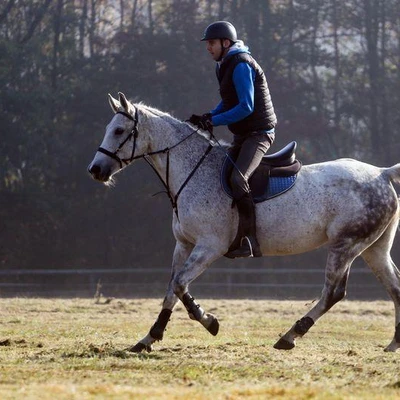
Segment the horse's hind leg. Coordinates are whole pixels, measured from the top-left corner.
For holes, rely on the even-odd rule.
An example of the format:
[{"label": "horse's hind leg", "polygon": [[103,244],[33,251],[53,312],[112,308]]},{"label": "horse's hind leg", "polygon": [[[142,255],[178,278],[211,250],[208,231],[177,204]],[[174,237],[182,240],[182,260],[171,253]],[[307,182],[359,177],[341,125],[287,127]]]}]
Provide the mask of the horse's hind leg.
[{"label": "horse's hind leg", "polygon": [[345,297],[348,277],[351,265],[354,259],[358,254],[353,247],[348,251],[341,246],[331,246],[328,256],[325,278],[325,283],[320,300],[317,303],[306,315],[295,323],[288,332],[281,337],[274,346],[275,349],[289,350],[295,347],[295,339],[304,335],[319,318],[329,310],[332,306]]},{"label": "horse's hind leg", "polygon": [[395,333],[392,341],[385,349],[384,351],[393,352],[400,348],[400,272],[392,260],[390,254],[390,250],[392,246],[397,226],[397,218],[388,228],[382,237],[370,247],[362,253],[362,256],[377,278],[384,286],[394,302],[395,310]]}]

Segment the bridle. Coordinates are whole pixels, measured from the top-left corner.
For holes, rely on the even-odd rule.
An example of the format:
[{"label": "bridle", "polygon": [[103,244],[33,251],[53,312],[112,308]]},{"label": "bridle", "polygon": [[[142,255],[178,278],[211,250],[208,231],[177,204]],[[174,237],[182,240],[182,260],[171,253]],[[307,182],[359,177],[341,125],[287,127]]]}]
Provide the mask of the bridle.
[{"label": "bridle", "polygon": [[[106,155],[119,162],[120,169],[124,168],[123,167],[123,162],[127,165],[131,163],[136,157],[134,155],[136,147],[136,142],[138,135],[138,131],[137,127],[138,123],[138,112],[136,107],[135,110],[135,117],[132,117],[129,113],[122,111],[117,111],[116,114],[121,114],[135,122],[129,134],[119,145],[115,152],[112,152],[100,146],[97,151]],[[118,155],[119,152],[128,141],[132,139],[133,137],[133,144],[132,153],[130,158],[121,159]]]},{"label": "bridle", "polygon": [[[135,115],[133,118],[131,114],[124,111],[117,111],[116,114],[121,114],[134,122],[134,124],[128,136],[122,141],[114,152],[112,152],[100,146],[97,151],[106,155],[112,158],[118,162],[121,170],[123,168],[123,164],[128,165],[134,160],[143,158],[152,168],[166,189],[165,193],[167,194],[171,202],[171,204],[178,218],[177,201],[180,194],[213,147],[210,141],[208,147],[205,152],[189,175],[187,177],[175,195],[173,196],[169,187],[170,151],[197,133],[199,129],[194,130],[188,135],[172,146],[159,150],[135,156],[136,145],[136,141],[139,134],[137,126],[138,126],[138,110],[135,106]],[[167,154],[166,179],[166,183],[156,168],[150,156],[165,153]],[[120,158],[118,154],[126,143],[133,138],[133,144],[131,157],[127,158]]]}]

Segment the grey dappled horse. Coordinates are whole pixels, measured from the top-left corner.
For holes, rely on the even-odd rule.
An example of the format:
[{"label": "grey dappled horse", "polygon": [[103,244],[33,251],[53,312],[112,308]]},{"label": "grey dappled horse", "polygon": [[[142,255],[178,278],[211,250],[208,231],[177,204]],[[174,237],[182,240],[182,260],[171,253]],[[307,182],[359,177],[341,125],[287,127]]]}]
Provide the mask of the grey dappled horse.
[{"label": "grey dappled horse", "polygon": [[[325,280],[320,300],[304,317],[299,320],[273,346],[278,349],[292,349],[295,345],[295,339],[303,336],[320,317],[345,296],[350,267],[355,258],[361,255],[392,298],[395,308],[395,336],[385,350],[395,352],[400,346],[400,273],[391,258],[390,253],[399,220],[399,200],[391,182],[400,182],[400,164],[387,168],[380,168],[350,159],[343,159],[334,161],[304,166],[298,175],[296,185],[285,194],[257,205],[257,233],[263,255],[286,255],[307,252],[326,244],[328,251]],[[188,292],[189,284],[207,269],[210,264],[225,254],[235,237],[238,227],[237,209],[231,207],[231,200],[221,188],[220,171],[225,156],[218,145],[212,146],[206,136],[195,131],[192,126],[156,109],[140,104],[132,104],[119,92],[119,101],[109,96],[110,104],[115,114],[107,127],[104,139],[88,169],[93,178],[101,182],[109,183],[113,175],[137,159],[143,158],[150,163],[166,187],[173,206],[173,231],[176,241],[173,257],[171,278],[160,314],[148,334],[129,350],[136,352],[150,351],[154,342],[161,340],[173,309],[179,299],[184,304],[191,318],[197,320],[213,335],[218,334],[219,324],[216,317],[204,311]]]}]

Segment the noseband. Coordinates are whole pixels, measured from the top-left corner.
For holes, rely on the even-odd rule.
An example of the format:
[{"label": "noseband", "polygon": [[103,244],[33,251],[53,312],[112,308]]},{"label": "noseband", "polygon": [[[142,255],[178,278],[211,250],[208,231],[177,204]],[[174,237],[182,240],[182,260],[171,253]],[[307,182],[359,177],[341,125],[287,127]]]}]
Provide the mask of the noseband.
[{"label": "noseband", "polygon": [[[112,152],[100,146],[98,149],[98,152],[102,153],[112,158],[118,162],[121,170],[124,162],[127,165],[135,159],[134,155],[136,146],[136,140],[138,136],[138,131],[137,127],[138,123],[138,112],[136,107],[135,110],[135,117],[133,117],[128,113],[123,111],[119,111],[115,114],[121,114],[135,122],[128,136],[121,143],[115,151],[116,152]],[[127,142],[133,138],[133,144],[132,153],[130,158],[121,159],[118,155],[119,151],[122,149],[126,142]]]}]

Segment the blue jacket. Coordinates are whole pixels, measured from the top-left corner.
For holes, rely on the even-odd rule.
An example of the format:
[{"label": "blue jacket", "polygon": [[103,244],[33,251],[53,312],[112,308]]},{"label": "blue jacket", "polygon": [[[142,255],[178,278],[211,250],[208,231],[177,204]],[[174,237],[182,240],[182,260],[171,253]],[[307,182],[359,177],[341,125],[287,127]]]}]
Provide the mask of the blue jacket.
[{"label": "blue jacket", "polygon": [[[232,77],[233,82],[238,99],[238,104],[228,110],[224,110],[223,100],[211,111],[212,119],[213,126],[226,125],[231,125],[243,120],[251,114],[254,110],[254,95],[255,93],[254,84],[256,76],[256,72],[248,62],[241,62],[235,66]],[[236,54],[243,53],[250,54],[248,47],[243,44],[243,42],[239,41],[230,50],[225,58],[228,56],[230,57]],[[217,65],[217,75],[220,67],[220,62]]]}]

